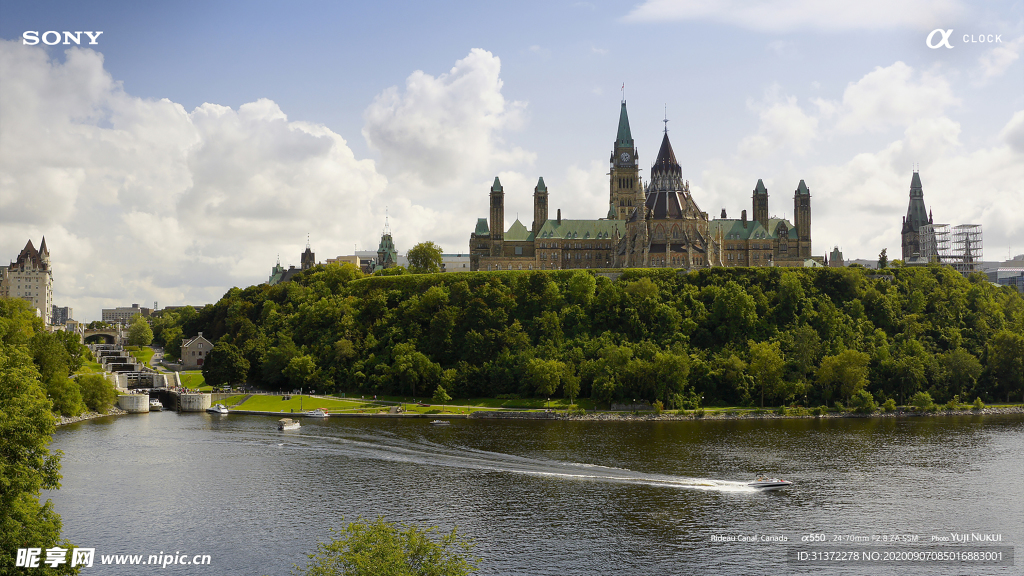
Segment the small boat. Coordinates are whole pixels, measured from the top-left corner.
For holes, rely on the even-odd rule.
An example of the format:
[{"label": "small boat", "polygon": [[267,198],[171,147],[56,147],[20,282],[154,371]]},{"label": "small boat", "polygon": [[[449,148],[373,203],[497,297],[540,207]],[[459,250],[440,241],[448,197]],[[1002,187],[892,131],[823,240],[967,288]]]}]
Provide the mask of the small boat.
[{"label": "small boat", "polygon": [[300,428],[301,424],[297,420],[293,420],[289,418],[283,418],[278,421],[278,430],[294,430]]},{"label": "small boat", "polygon": [[770,478],[766,476],[760,475],[754,481],[747,484],[750,487],[760,490],[775,490],[788,487],[792,485],[792,482],[776,478]]},{"label": "small boat", "polygon": [[212,406],[205,411],[210,413],[226,415],[229,413],[228,409],[223,404],[217,404]]},{"label": "small boat", "polygon": [[435,420],[430,422],[431,425],[450,425],[450,421],[440,420]]},{"label": "small boat", "polygon": [[327,418],[329,415],[326,409],[318,408],[313,410],[305,412],[305,416],[315,418]]},{"label": "small boat", "polygon": [[162,403],[158,399],[152,398],[149,403],[149,407],[150,411],[162,411],[164,408]]}]

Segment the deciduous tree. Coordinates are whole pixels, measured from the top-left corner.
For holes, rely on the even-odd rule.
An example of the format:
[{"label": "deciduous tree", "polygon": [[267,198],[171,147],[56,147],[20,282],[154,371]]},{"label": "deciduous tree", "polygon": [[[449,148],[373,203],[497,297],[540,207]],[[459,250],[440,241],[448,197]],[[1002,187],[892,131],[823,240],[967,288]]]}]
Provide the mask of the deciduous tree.
[{"label": "deciduous tree", "polygon": [[416,245],[408,251],[407,256],[409,264],[409,271],[415,274],[432,273],[440,272],[440,268],[442,264],[442,248],[431,241],[425,241]]}]

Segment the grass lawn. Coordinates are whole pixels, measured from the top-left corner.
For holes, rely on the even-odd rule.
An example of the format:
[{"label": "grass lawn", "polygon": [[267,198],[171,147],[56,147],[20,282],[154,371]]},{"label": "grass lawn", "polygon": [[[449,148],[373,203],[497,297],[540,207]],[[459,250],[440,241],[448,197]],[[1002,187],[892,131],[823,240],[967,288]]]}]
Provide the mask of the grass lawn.
[{"label": "grass lawn", "polygon": [[101,373],[105,372],[99,363],[85,360],[81,368],[77,372],[77,374]]},{"label": "grass lawn", "polygon": [[[386,411],[389,407],[357,400],[326,399],[304,395],[291,395],[291,400],[282,400],[282,394],[269,395],[260,394],[253,396],[240,405],[232,407],[241,410],[277,412],[299,412],[312,410],[318,408],[324,408],[331,412],[344,411],[355,411],[376,412],[382,410]],[[241,400],[246,395],[235,395],[220,402],[227,406],[231,406]]]},{"label": "grass lawn", "polygon": [[[446,405],[435,404],[431,398],[416,398],[416,402],[420,402],[431,405],[427,407],[417,407],[410,397],[390,396],[378,396],[378,399],[390,403],[399,403],[410,412],[429,414],[441,413],[442,408],[444,413],[464,414],[482,410],[510,409],[515,410],[538,410],[549,409],[563,411],[569,408],[569,399],[555,398],[548,401],[542,398],[506,399],[484,398],[454,398]],[[588,398],[576,398],[574,404],[589,410],[595,410],[595,402]],[[372,395],[368,395],[367,401],[372,401]]]},{"label": "grass lawn", "polygon": [[131,354],[135,358],[144,365],[149,366],[152,358],[154,354],[154,350],[150,347],[146,346],[141,347],[139,346],[127,346],[126,348]]},{"label": "grass lawn", "polygon": [[179,376],[181,380],[182,385],[186,388],[202,392],[211,392],[213,387],[205,385],[205,379],[201,371],[187,371],[179,372]]}]

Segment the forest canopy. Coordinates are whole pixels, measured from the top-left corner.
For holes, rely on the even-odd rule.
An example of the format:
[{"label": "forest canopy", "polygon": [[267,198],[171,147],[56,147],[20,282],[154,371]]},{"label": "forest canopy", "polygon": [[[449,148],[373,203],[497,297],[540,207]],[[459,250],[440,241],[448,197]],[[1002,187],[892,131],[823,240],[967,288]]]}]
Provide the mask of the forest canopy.
[{"label": "forest canopy", "polygon": [[979,273],[967,279],[947,267],[891,268],[880,274],[857,268],[716,268],[689,272],[674,270],[481,272],[365,277],[354,265],[319,265],[283,284],[230,289],[219,302],[202,310],[154,318],[154,337],[169,348],[200,332],[230,353],[235,367],[248,363],[246,381],[259,387],[429,397],[440,385],[453,397],[492,396],[503,394],[584,396],[605,404],[622,399],[660,400],[669,408],[690,408],[701,404],[754,405],[845,403],[865,390],[880,404],[891,398],[902,404],[922,390],[939,402],[980,397],[986,402],[1019,398],[1024,391],[1024,297],[1010,288],[993,286]]}]

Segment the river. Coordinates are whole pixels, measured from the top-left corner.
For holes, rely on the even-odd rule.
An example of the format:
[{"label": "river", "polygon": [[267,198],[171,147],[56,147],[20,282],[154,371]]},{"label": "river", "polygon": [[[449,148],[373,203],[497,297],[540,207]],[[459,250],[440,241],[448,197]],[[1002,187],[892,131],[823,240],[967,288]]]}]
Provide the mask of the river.
[{"label": "river", "polygon": [[[305,419],[299,431],[278,432],[271,417],[164,412],[97,419],[58,428],[51,448],[63,450],[61,490],[46,493],[65,522],[63,533],[75,546],[96,548],[95,563],[82,574],[285,575],[335,529],[360,516],[457,529],[476,540],[481,574],[575,575],[580,574],[1014,574],[1023,565],[958,564],[934,555],[965,547],[936,540],[963,533],[1002,539],[976,544],[984,552],[1020,553],[1024,535],[1024,417],[1019,415],[904,418],[627,422],[457,420],[449,426],[432,426],[424,419],[357,418]],[[210,565],[131,566],[101,565],[102,555],[210,555]],[[759,493],[744,486],[757,472],[768,472],[794,482],[790,489]],[[890,558],[865,559],[868,550]],[[812,546],[802,540],[825,538]],[[907,542],[886,542],[892,535]]]}]

